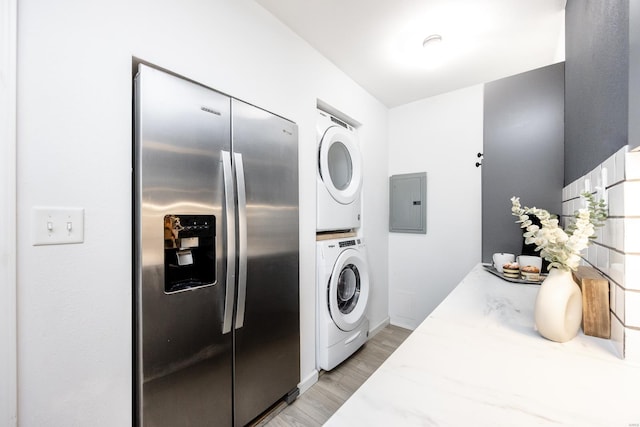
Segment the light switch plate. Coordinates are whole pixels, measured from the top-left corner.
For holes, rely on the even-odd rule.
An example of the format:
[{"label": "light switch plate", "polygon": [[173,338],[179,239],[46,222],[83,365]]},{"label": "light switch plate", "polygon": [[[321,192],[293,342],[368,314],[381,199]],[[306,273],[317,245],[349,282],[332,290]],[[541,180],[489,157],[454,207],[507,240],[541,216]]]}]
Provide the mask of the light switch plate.
[{"label": "light switch plate", "polygon": [[80,243],[84,242],[84,208],[70,207],[33,207],[32,227],[33,245],[50,245]]}]

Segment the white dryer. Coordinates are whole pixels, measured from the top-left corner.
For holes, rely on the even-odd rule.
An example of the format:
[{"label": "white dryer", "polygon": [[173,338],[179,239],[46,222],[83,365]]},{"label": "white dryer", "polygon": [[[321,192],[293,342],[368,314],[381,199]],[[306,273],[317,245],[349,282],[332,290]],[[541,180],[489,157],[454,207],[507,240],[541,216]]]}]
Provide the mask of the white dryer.
[{"label": "white dryer", "polygon": [[317,174],[317,231],[332,231],[354,229],[360,227],[361,219],[362,160],[356,132],[352,126],[322,110],[318,110],[318,116],[317,139],[318,143]]},{"label": "white dryer", "polygon": [[318,302],[317,313],[317,367],[327,371],[332,369],[350,356],[368,340],[369,322],[365,314],[370,290],[368,269],[364,244],[361,238],[344,238],[317,242],[317,298]]}]

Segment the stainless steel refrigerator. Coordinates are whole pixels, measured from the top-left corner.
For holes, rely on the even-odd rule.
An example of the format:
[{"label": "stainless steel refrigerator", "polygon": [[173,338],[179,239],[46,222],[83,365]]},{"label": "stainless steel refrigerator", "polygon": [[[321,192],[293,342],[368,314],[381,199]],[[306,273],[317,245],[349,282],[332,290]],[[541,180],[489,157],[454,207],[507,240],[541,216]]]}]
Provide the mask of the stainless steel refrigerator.
[{"label": "stainless steel refrigerator", "polygon": [[134,82],[135,122],[134,164],[135,342],[136,424],[147,426],[238,426],[247,424],[280,399],[295,400],[299,378],[299,278],[297,126],[290,121],[196,83],[140,63]]}]

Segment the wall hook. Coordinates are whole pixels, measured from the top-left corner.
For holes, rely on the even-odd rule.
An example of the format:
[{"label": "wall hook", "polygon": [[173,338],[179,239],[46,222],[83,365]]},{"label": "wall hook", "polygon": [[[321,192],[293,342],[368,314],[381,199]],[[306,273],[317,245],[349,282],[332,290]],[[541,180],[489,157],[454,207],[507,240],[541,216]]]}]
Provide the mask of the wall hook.
[{"label": "wall hook", "polygon": [[477,155],[478,159],[479,158],[483,157],[483,153],[478,152]]},{"label": "wall hook", "polygon": [[480,162],[476,162],[475,165],[477,167],[481,166],[483,164]]}]

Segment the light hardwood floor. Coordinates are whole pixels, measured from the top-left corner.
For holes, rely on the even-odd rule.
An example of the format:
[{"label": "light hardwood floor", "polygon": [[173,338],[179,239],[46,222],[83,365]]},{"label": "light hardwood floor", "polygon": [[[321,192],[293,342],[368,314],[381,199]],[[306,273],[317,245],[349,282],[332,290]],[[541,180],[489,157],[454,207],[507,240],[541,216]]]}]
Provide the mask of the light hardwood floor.
[{"label": "light hardwood floor", "polygon": [[322,372],[317,383],[316,383],[289,406],[283,404],[262,420],[257,426],[276,427],[309,427],[320,426],[326,422],[330,417],[391,354],[407,337],[411,331],[392,325],[388,325],[373,337],[359,350],[347,360],[329,372]]}]

